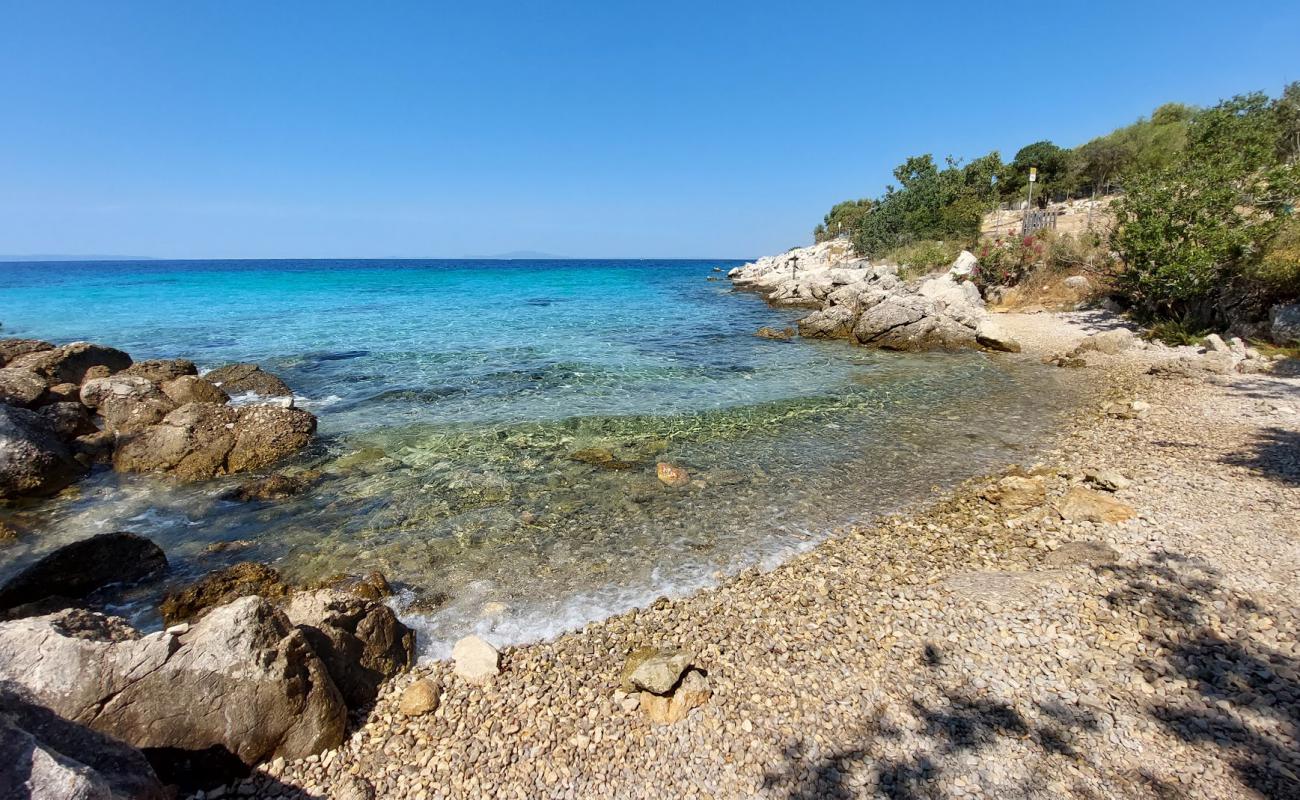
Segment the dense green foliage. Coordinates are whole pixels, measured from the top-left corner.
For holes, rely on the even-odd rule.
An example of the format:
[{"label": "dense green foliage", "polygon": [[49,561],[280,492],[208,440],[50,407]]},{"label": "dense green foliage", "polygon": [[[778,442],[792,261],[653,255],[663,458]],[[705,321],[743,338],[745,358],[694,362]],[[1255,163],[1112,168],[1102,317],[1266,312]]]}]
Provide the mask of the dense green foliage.
[{"label": "dense green foliage", "polygon": [[[1186,147],[1172,166],[1139,173],[1129,182],[1125,196],[1116,205],[1118,223],[1113,244],[1126,265],[1118,278],[1119,287],[1139,310],[1150,317],[1206,323],[1257,316],[1265,304],[1300,293],[1300,288],[1252,279],[1266,264],[1266,255],[1293,222],[1295,200],[1300,194],[1300,170],[1289,142],[1287,102],[1256,93],[1239,96],[1196,114],[1188,126]],[[1272,264],[1268,271],[1286,272],[1285,265]]]},{"label": "dense green foliage", "polygon": [[817,243],[835,238],[842,235],[850,235],[862,224],[864,219],[872,210],[875,205],[875,201],[868,199],[846,201],[836,204],[824,218],[823,222],[814,229],[814,238]]}]

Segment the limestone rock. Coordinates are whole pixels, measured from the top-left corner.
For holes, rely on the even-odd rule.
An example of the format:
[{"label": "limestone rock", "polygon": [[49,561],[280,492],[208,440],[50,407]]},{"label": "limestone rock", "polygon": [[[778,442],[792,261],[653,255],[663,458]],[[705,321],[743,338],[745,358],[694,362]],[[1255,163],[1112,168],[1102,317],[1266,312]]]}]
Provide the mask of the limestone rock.
[{"label": "limestone rock", "polygon": [[1129,487],[1132,482],[1116,470],[1101,468],[1096,468],[1085,471],[1085,481],[1105,491],[1114,492]]},{"label": "limestone rock", "polygon": [[1042,477],[1025,477],[1012,475],[1002,478],[994,485],[983,492],[984,498],[990,502],[1008,509],[1015,510],[1027,509],[1039,506],[1046,502],[1046,489]]},{"label": "limestone rock", "polygon": [[455,644],[452,654],[455,674],[471,684],[480,685],[486,684],[500,672],[499,663],[500,654],[492,645],[474,634],[461,639]]},{"label": "limestone rock", "polygon": [[964,249],[949,268],[949,275],[960,277],[972,274],[978,265],[978,261],[975,255]]},{"label": "limestone rock", "polygon": [[644,692],[640,695],[640,707],[651,722],[664,725],[671,725],[685,718],[692,709],[704,705],[711,696],[712,692],[707,680],[703,673],[695,669],[688,669],[676,689],[668,697]]},{"label": "limestone rock", "polygon": [[166,381],[161,384],[161,391],[179,407],[191,403],[208,403],[223,404],[228,403],[230,399],[227,393],[206,379],[191,375],[182,375]]},{"label": "limestone rock", "polygon": [[777,329],[765,326],[758,329],[755,335],[760,338],[782,341],[789,341],[794,335],[795,331],[791,328]]},{"label": "limestone rock", "polygon": [[85,470],[46,419],[33,411],[0,403],[0,499],[49,495],[60,491],[82,475]]},{"label": "limestone rock", "polygon": [[178,591],[168,592],[161,603],[160,610],[165,626],[198,620],[211,609],[242,597],[254,595],[273,600],[289,595],[289,587],[276,570],[258,562],[241,562],[226,568],[209,573],[194,583]]},{"label": "limestone rock", "polygon": [[1111,523],[1124,521],[1135,517],[1135,511],[1130,507],[1098,492],[1080,487],[1074,487],[1057,503],[1057,511],[1064,520],[1080,522]]},{"label": "limestone rock", "polygon": [[243,363],[236,363],[219,367],[202,376],[229,394],[252,393],[268,397],[291,396],[292,392],[282,380],[273,374],[263,371],[257,364]]},{"label": "limestone rock", "polygon": [[1116,354],[1132,347],[1136,342],[1136,338],[1132,331],[1121,328],[1113,330],[1095,334],[1084,339],[1075,350],[1075,355],[1089,351],[1093,351],[1110,355]]},{"label": "limestone rock", "polygon": [[0,403],[5,403],[16,406],[31,407],[46,392],[47,380],[42,376],[31,370],[16,368],[0,368]]},{"label": "limestone rock", "polygon": [[37,413],[46,420],[53,432],[64,441],[70,441],[80,436],[96,433],[98,429],[86,408],[80,402],[56,402],[37,408]]},{"label": "limestone rock", "polygon": [[194,363],[186,359],[159,359],[135,362],[119,374],[142,377],[154,383],[163,383],[182,376],[197,376],[197,369]]},{"label": "limestone rock", "polygon": [[856,319],[856,311],[843,305],[836,305],[817,311],[799,320],[798,325],[799,335],[805,338],[838,339],[851,337]]},{"label": "limestone rock", "polygon": [[997,324],[991,320],[983,320],[977,327],[975,333],[976,340],[981,346],[998,351],[1017,353],[1021,351],[1021,345]]},{"label": "limestone rock", "polygon": [[258,500],[263,501],[286,499],[302,493],[320,479],[320,473],[310,471],[292,475],[278,473],[243,483],[227,496],[231,499],[243,502]]},{"label": "limestone rock", "polygon": [[0,340],[0,365],[6,365],[18,357],[32,353],[53,350],[55,345],[48,342],[32,339],[9,338]]},{"label": "limestone rock", "polygon": [[1289,346],[1300,342],[1300,303],[1274,306],[1270,311],[1269,324],[1269,334],[1274,344],[1281,346]]},{"label": "limestone rock", "polygon": [[342,743],[347,708],[324,667],[304,637],[283,614],[260,597],[247,597],[216,609],[178,637],[162,632],[120,642],[67,636],[58,629],[59,614],[0,623],[0,679],[61,716],[154,753],[157,758],[183,758],[211,748],[223,748],[248,766],[273,757],[302,758]]},{"label": "limestone rock", "polygon": [[226,471],[233,473],[265,468],[304,447],[316,431],[317,421],[315,416],[303,410],[274,406],[255,405],[240,407],[235,428],[235,440],[227,458]]},{"label": "limestone rock", "polygon": [[394,612],[381,603],[336,590],[324,589],[294,594],[283,608],[290,621],[301,629],[350,708],[360,708],[374,701],[382,683],[409,668],[415,660],[415,633],[398,620]]},{"label": "limestone rock", "polygon": [[626,661],[621,678],[621,686],[625,692],[644,691],[659,695],[669,694],[693,661],[694,655],[685,651],[664,649],[649,647],[642,647],[631,653]]},{"label": "limestone rock", "polygon": [[676,466],[666,462],[659,462],[656,466],[656,475],[660,482],[669,487],[678,488],[689,484],[690,480],[689,472],[684,468]]},{"label": "limestone rock", "polygon": [[52,596],[79,599],[104,586],[114,583],[131,583],[159,574],[167,569],[167,560],[161,548],[147,538],[126,532],[101,534],[63,546],[24,569],[0,587],[0,609],[8,609]]},{"label": "limestone rock", "polygon": [[177,407],[154,383],[143,377],[118,374],[109,377],[89,379],[82,384],[80,395],[83,404],[96,410],[103,419],[106,429],[118,434],[134,433],[159,422]]},{"label": "limestone rock", "polygon": [[99,370],[94,374],[112,374],[128,368],[133,363],[129,355],[117,349],[87,342],[76,342],[51,349],[29,353],[9,362],[11,366],[17,363],[46,377],[51,384],[68,383],[82,384],[91,370]]},{"label": "limestone rock", "polygon": [[440,703],[441,687],[435,680],[424,678],[413,682],[404,689],[399,699],[398,708],[401,713],[407,716],[419,716],[436,711]]}]

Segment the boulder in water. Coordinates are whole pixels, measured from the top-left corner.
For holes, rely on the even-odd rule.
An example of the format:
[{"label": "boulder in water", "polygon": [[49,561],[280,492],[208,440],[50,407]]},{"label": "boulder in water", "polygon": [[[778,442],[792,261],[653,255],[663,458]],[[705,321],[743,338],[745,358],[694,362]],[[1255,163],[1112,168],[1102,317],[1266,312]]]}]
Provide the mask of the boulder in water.
[{"label": "boulder in water", "polygon": [[213,608],[233,601],[242,597],[255,595],[271,600],[286,597],[291,590],[275,569],[256,562],[241,562],[226,568],[212,572],[184,589],[166,594],[160,607],[160,611],[165,625],[169,626],[179,623],[196,621]]},{"label": "boulder in water", "polygon": [[0,500],[28,496],[43,496],[53,494],[67,486],[83,474],[85,470],[62,441],[47,419],[30,410],[0,404]]},{"label": "boulder in water", "polygon": [[223,404],[228,403],[230,399],[227,393],[206,379],[193,375],[182,375],[162,383],[160,387],[163,393],[179,407],[191,403],[208,403]]},{"label": "boulder in water", "polygon": [[235,363],[216,368],[202,376],[230,394],[236,394],[249,392],[268,397],[292,396],[292,392],[282,380],[273,374],[262,370],[259,365],[248,363]]},{"label": "boulder in water", "polygon": [[119,374],[142,377],[154,383],[163,383],[182,376],[197,376],[197,367],[193,362],[186,359],[153,359],[134,363]]},{"label": "boulder in water", "polygon": [[82,384],[80,394],[81,402],[88,407],[95,409],[103,420],[106,429],[117,434],[134,433],[159,422],[177,407],[175,403],[162,392],[156,384],[144,377],[120,374],[107,377],[89,379]]}]

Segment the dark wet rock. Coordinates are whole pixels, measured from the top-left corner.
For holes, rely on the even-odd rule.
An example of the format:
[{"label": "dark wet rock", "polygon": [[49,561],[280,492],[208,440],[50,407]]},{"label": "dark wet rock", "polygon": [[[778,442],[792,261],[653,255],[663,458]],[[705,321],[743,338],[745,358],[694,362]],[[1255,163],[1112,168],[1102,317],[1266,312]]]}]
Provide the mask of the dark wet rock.
[{"label": "dark wet rock", "polygon": [[6,365],[18,357],[37,352],[54,350],[54,344],[42,340],[15,338],[0,339],[0,365]]},{"label": "dark wet rock", "polygon": [[381,683],[408,669],[415,661],[415,637],[413,632],[398,620],[393,611],[381,603],[331,589],[295,593],[283,607],[291,622],[300,628],[319,657],[350,708],[359,708],[374,702]]},{"label": "dark wet rock", "polygon": [[37,409],[37,413],[48,421],[50,426],[61,439],[69,441],[77,437],[95,433],[99,430],[96,426],[88,410],[80,402],[70,401],[44,405]]},{"label": "dark wet rock", "polygon": [[142,377],[154,383],[163,383],[182,376],[197,376],[197,369],[194,363],[186,359],[156,359],[136,362],[124,370],[120,374]]},{"label": "dark wet rock", "polygon": [[135,582],[162,573],[168,565],[162,549],[147,538],[125,532],[101,534],[63,546],[18,573],[0,588],[0,609],[8,609],[54,595],[77,599],[109,584]]},{"label": "dark wet rock", "polygon": [[171,794],[167,791],[142,753],[124,742],[68,720],[10,690],[0,690],[0,797],[30,800],[170,800]]},{"label": "dark wet rock", "polygon": [[0,402],[16,406],[27,407],[33,406],[45,392],[47,387],[47,380],[42,376],[31,370],[16,368],[0,368]]},{"label": "dark wet rock", "polygon": [[111,431],[97,431],[95,432],[75,437],[72,443],[73,455],[79,463],[87,467],[97,464],[106,464],[111,463],[116,437]]},{"label": "dark wet rock", "polygon": [[261,369],[257,364],[237,363],[219,367],[207,373],[203,377],[220,387],[229,394],[236,394],[250,392],[267,397],[291,396],[293,391],[278,377]]},{"label": "dark wet rock", "polygon": [[51,495],[66,487],[84,473],[84,468],[73,456],[46,419],[33,411],[0,404],[0,499]]},{"label": "dark wet rock", "polygon": [[246,766],[275,757],[296,760],[342,743],[347,710],[337,689],[304,635],[282,612],[260,597],[246,597],[214,610],[179,635],[162,632],[122,642],[66,636],[58,627],[60,614],[0,623],[0,681],[14,687],[61,716],[144,749],[160,772],[165,761],[191,762],[196,755],[225,752]]},{"label": "dark wet rock", "polygon": [[795,329],[788,327],[781,329],[777,329],[767,326],[761,327],[755,334],[756,337],[781,341],[789,341],[795,334]]},{"label": "dark wet rock", "polygon": [[108,377],[87,379],[81,386],[80,399],[84,405],[95,410],[103,420],[106,429],[120,435],[134,433],[159,422],[177,407],[175,403],[162,393],[157,385],[144,377],[119,374]]},{"label": "dark wet rock", "polygon": [[34,371],[46,377],[50,383],[82,383],[88,378],[114,374],[131,366],[132,360],[128,354],[114,348],[87,342],[75,342],[48,350],[35,352],[20,356],[10,362],[9,366],[20,366]]},{"label": "dark wet rock", "polygon": [[229,395],[219,387],[207,380],[193,375],[182,375],[161,384],[161,391],[179,407],[193,402],[223,404],[230,402]]},{"label": "dark wet rock", "polygon": [[610,470],[628,470],[638,466],[637,462],[620,459],[612,452],[603,448],[588,448],[572,452],[568,457],[572,460]]},{"label": "dark wet rock", "polygon": [[238,408],[212,403],[190,403],[168,414],[161,421],[119,441],[113,457],[114,468],[124,472],[161,472],[186,481],[212,478],[219,475],[265,468],[305,446],[315,431],[316,418],[308,412],[275,406],[246,406]]},{"label": "dark wet rock", "polygon": [[19,541],[22,536],[23,530],[17,525],[8,521],[0,520],[0,548]]},{"label": "dark wet rock", "polygon": [[242,502],[280,500],[295,496],[305,491],[320,480],[321,474],[313,470],[292,475],[279,473],[246,482],[226,494],[226,498]]},{"label": "dark wet rock", "polygon": [[160,611],[165,625],[197,621],[212,609],[243,597],[256,595],[273,601],[289,595],[290,588],[275,569],[256,562],[243,562],[211,573],[181,590],[167,593],[160,607]]},{"label": "dark wet rock", "polygon": [[350,593],[369,600],[381,600],[394,594],[393,590],[385,575],[377,570],[373,570],[363,576],[344,574],[335,575],[321,582],[319,588],[330,589]]}]

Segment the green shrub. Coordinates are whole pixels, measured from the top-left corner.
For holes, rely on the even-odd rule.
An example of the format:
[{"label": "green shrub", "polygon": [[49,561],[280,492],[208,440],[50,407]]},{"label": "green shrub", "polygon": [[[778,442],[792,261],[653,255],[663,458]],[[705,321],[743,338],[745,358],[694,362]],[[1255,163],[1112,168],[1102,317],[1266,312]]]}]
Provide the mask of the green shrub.
[{"label": "green shrub", "polygon": [[1094,232],[1082,232],[1075,234],[1058,233],[1054,231],[1043,231],[1040,236],[1045,248],[1044,263],[1047,268],[1059,272],[1107,272],[1113,267],[1114,258],[1107,244],[1106,237]]},{"label": "green shrub", "polygon": [[1179,320],[1167,320],[1155,323],[1144,333],[1144,338],[1151,340],[1158,340],[1170,346],[1200,345],[1204,337],[1208,335],[1211,331],[1207,328],[1200,327],[1190,320],[1186,319]]},{"label": "green shrub", "polygon": [[986,240],[980,244],[976,252],[978,265],[972,274],[972,279],[982,289],[995,286],[1011,286],[1018,283],[1043,261],[1045,248],[1041,238],[1034,235],[1023,236],[1007,235]]},{"label": "green shrub", "polygon": [[963,249],[959,243],[930,240],[925,240],[895,248],[884,255],[881,260],[885,263],[898,265],[906,268],[905,275],[919,275],[941,268],[947,268],[952,264]]}]

